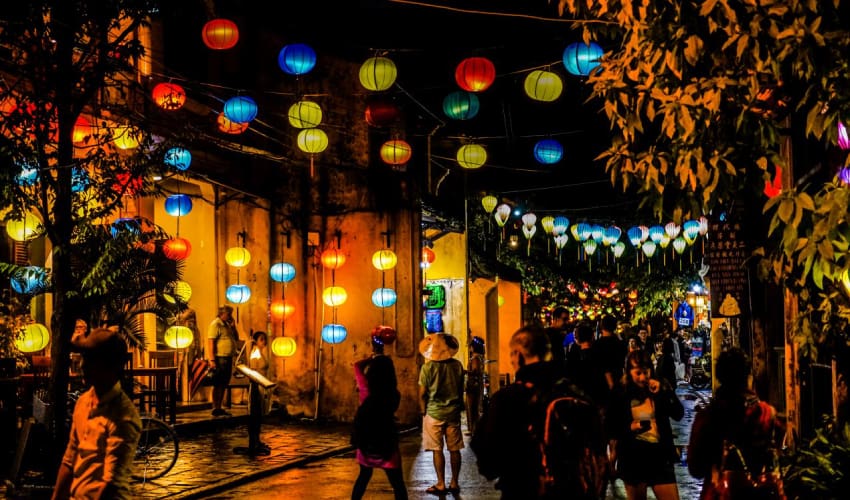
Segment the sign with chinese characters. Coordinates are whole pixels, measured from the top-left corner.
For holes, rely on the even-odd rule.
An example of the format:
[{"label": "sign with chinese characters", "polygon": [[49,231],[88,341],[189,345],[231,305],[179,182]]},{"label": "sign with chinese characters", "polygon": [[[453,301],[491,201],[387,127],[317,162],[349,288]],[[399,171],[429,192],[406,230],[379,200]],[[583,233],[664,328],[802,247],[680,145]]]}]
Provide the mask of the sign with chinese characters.
[{"label": "sign with chinese characters", "polygon": [[747,270],[745,266],[745,262],[748,255],[745,242],[742,237],[740,222],[717,221],[710,224],[709,233],[712,237],[706,241],[706,259],[710,267],[708,274],[710,286],[712,315],[716,317],[733,317],[740,316],[747,297]]}]

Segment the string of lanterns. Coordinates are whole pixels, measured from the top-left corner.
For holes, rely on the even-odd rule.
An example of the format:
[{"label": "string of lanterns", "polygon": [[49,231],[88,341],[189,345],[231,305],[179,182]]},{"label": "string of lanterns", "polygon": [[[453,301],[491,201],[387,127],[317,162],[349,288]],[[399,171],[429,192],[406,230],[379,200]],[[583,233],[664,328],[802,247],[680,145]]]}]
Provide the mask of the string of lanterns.
[{"label": "string of lanterns", "polygon": [[347,336],[347,329],[342,325],[337,323],[337,308],[346,302],[348,296],[345,288],[336,285],[335,280],[335,270],[340,268],[346,261],[346,255],[339,249],[334,247],[326,250],[321,254],[320,259],[324,268],[331,270],[331,286],[326,288],[321,295],[324,303],[331,308],[331,323],[323,325],[321,332],[321,337],[324,342],[334,345],[343,342]]},{"label": "string of lanterns", "polygon": [[272,300],[270,304],[270,315],[273,320],[277,320],[281,322],[281,336],[274,338],[271,343],[271,347],[272,353],[279,357],[287,358],[293,356],[298,348],[294,338],[286,336],[286,319],[295,313],[295,306],[286,300],[286,290],[287,284],[296,278],[296,270],[294,266],[287,262],[277,262],[272,265],[269,270],[271,279],[275,282],[282,283],[281,299]]}]

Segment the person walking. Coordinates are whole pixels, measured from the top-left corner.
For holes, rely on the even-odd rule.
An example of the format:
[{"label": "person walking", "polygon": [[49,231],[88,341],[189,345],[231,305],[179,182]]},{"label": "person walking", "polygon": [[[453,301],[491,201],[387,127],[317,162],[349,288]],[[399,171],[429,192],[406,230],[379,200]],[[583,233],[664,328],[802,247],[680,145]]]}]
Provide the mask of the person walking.
[{"label": "person walking", "polygon": [[481,403],[483,388],[483,379],[485,363],[485,345],[484,340],[480,337],[474,336],[471,343],[471,353],[466,373],[466,383],[465,387],[467,420],[467,427],[469,434],[474,434],[477,423],[481,413]]},{"label": "person walking", "polygon": [[626,372],[621,383],[615,388],[606,416],[606,427],[612,440],[611,448],[614,450],[617,470],[625,485],[628,500],[646,500],[647,488],[652,488],[657,500],[679,500],[679,495],[673,465],[678,459],[674,444],[670,419],[681,420],[684,415],[684,408],[669,383],[655,377],[650,354],[642,349],[628,353],[626,360]]},{"label": "person walking", "polygon": [[229,412],[225,411],[222,407],[225,391],[230,382],[233,371],[233,358],[237,351],[239,336],[233,316],[233,308],[228,305],[219,307],[217,316],[211,323],[207,332],[207,341],[206,354],[211,357],[213,363],[212,368],[214,372],[212,383],[213,387],[212,393],[213,403],[212,416],[230,416]]},{"label": "person walking", "polygon": [[[269,399],[265,389],[256,381],[249,379],[249,410],[248,433],[249,440],[248,453],[254,455],[270,455],[270,446],[260,440],[262,420],[268,411],[268,407],[266,403]],[[265,378],[269,378],[269,372],[270,366],[267,348],[268,343],[267,334],[262,331],[257,331],[252,334],[252,345],[248,359],[248,366]]]},{"label": "person walking", "polygon": [[408,494],[404,481],[399,444],[399,437],[394,415],[400,403],[400,394],[397,388],[397,379],[392,359],[384,354],[384,342],[379,333],[373,332],[371,337],[372,355],[353,364],[359,394],[360,404],[355,416],[352,437],[352,444],[356,449],[356,459],[359,465],[359,474],[355,482],[351,495],[352,500],[358,500],[362,498],[370,481],[375,468],[383,469],[393,489],[395,500],[407,500]]},{"label": "person walking", "polygon": [[[564,306],[557,306],[552,313],[552,321],[549,327],[544,330],[549,342],[551,361],[558,369],[563,370],[565,363],[567,348],[567,339],[569,332],[567,331],[569,319],[569,312]],[[570,343],[574,342],[574,335],[573,338]]]},{"label": "person walking", "polygon": [[[422,433],[422,448],[432,452],[437,482],[425,491],[429,493],[439,495],[459,492],[458,482],[461,466],[461,450],[464,446],[461,428],[461,415],[464,409],[464,385],[463,366],[461,362],[453,358],[459,348],[459,343],[454,336],[444,333],[433,333],[425,336],[419,345],[419,350],[426,362],[421,367],[419,377],[420,410],[423,416]],[[451,477],[447,488],[445,478],[445,457],[443,453],[444,443],[449,452],[451,468]]]},{"label": "person walking", "polygon": [[68,443],[59,468],[52,496],[53,500],[73,498],[131,499],[130,483],[133,461],[141,431],[141,421],[136,407],[121,387],[121,380],[127,355],[127,345],[113,329],[95,328],[87,334],[74,335],[72,345],[81,351],[83,378],[91,387],[79,397],[74,407]]},{"label": "person walking", "polygon": [[627,346],[615,333],[617,322],[616,318],[610,315],[606,315],[601,318],[599,325],[601,330],[599,338],[594,341],[592,348],[592,356],[594,360],[594,365],[598,375],[605,380],[606,389],[597,394],[597,403],[604,408],[608,406],[610,394],[623,376],[623,365],[627,352]]}]

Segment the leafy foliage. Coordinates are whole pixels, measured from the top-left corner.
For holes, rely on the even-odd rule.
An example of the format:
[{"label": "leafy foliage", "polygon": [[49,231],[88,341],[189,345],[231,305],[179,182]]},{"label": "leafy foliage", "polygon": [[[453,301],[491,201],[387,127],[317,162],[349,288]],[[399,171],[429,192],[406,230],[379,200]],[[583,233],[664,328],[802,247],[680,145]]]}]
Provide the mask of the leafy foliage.
[{"label": "leafy foliage", "polygon": [[816,431],[815,435],[805,447],[801,447],[793,454],[783,458],[782,469],[786,494],[789,499],[835,499],[850,486],[850,477],[847,472],[850,468],[850,424],[838,425],[831,422]]}]

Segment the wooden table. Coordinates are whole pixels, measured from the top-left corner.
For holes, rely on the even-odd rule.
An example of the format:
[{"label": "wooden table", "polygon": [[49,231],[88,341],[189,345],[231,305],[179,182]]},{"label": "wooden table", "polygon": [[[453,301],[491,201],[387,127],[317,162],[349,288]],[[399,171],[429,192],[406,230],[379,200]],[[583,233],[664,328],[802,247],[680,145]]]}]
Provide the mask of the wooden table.
[{"label": "wooden table", "polygon": [[164,367],[160,368],[134,368],[130,370],[130,376],[144,384],[145,388],[138,390],[134,387],[133,398],[138,398],[140,411],[144,413],[153,410],[160,418],[164,418],[167,410],[169,422],[173,425],[176,421],[177,393],[177,367]]}]

